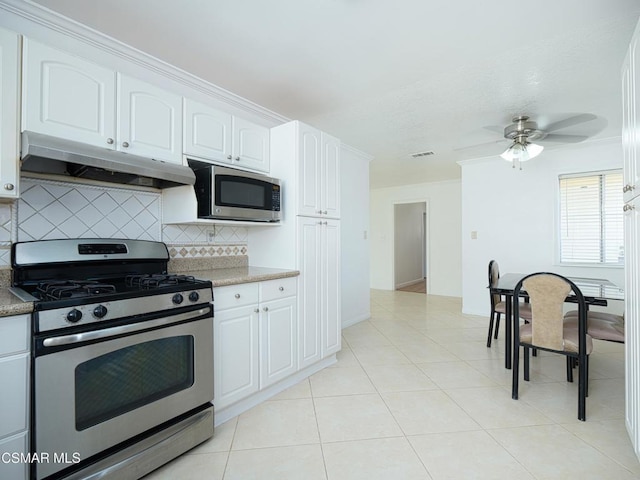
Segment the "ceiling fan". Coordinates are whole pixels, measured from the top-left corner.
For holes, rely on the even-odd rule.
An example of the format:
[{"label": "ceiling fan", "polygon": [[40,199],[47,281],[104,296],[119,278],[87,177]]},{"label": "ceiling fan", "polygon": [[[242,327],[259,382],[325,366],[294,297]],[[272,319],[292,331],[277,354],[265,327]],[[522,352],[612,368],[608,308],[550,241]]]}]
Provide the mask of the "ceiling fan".
[{"label": "ceiling fan", "polygon": [[[524,162],[539,155],[544,149],[544,143],[577,143],[585,140],[599,131],[601,127],[596,131],[592,129],[584,134],[554,133],[554,132],[598,119],[596,115],[584,113],[576,115],[541,126],[526,115],[520,115],[512,117],[512,123],[504,127],[489,126],[484,128],[503,135],[510,143],[506,150],[500,156],[504,159],[512,162],[514,168]],[[465,149],[477,147],[486,144],[481,144],[462,148]],[[488,142],[494,144],[498,142]]]}]

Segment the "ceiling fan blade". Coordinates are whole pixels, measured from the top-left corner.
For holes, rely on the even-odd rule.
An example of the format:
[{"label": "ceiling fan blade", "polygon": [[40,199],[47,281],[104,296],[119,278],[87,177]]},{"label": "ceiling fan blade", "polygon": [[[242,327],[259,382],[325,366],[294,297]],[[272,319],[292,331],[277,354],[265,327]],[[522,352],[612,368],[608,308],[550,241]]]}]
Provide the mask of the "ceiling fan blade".
[{"label": "ceiling fan blade", "polygon": [[555,122],[540,128],[547,132],[551,132],[569,127],[594,120],[598,118],[595,114],[584,113]]},{"label": "ceiling fan blade", "polygon": [[553,134],[549,134],[544,137],[534,142],[534,143],[539,142],[547,142],[570,143],[578,143],[585,140],[589,138],[589,136],[583,135],[571,135]]}]

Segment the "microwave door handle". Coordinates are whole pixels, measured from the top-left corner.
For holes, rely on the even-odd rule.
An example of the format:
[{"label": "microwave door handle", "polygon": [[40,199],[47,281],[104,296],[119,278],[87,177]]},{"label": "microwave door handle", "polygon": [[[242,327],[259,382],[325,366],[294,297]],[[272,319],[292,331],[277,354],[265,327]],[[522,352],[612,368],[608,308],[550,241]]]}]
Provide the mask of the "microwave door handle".
[{"label": "microwave door handle", "polygon": [[55,337],[46,338],[43,342],[43,347],[54,347],[113,337],[124,334],[136,332],[166,325],[200,316],[210,312],[210,307],[193,311],[149,321],[141,322],[134,324],[118,326],[105,329]]}]

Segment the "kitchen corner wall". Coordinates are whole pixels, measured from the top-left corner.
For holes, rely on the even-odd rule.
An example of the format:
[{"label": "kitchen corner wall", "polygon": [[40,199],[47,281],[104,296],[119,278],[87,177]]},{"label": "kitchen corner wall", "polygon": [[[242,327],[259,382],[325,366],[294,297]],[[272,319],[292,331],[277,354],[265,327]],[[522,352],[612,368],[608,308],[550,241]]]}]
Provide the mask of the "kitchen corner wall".
[{"label": "kitchen corner wall", "polygon": [[165,241],[172,259],[187,258],[222,257],[248,255],[247,244],[248,231],[246,227],[210,225],[162,225],[162,195],[156,192],[120,187],[111,187],[22,177],[21,182],[21,198],[13,204],[0,204],[0,268],[10,268],[10,250],[12,242],[48,239],[75,238],[129,238],[146,240]]}]

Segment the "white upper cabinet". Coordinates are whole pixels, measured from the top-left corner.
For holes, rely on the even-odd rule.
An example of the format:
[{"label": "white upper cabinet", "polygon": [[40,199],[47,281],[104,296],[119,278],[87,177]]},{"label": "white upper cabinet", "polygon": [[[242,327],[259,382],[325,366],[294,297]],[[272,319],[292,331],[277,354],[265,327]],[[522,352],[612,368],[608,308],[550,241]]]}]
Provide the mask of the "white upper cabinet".
[{"label": "white upper cabinet", "polygon": [[184,100],[184,151],[186,155],[225,164],[232,166],[265,172],[269,172],[269,146],[270,134],[269,129],[265,127],[189,99]]},{"label": "white upper cabinet", "polygon": [[636,196],[640,194],[640,131],[640,110],[636,103],[636,96],[640,90],[640,43],[640,35],[635,35],[631,41],[622,71],[623,117],[622,140],[623,153],[624,201],[627,202]]},{"label": "white upper cabinet", "polygon": [[184,151],[185,155],[226,163],[231,163],[232,158],[232,115],[212,108],[208,106],[189,99],[184,99]]},{"label": "white upper cabinet", "polygon": [[19,39],[18,34],[0,28],[0,198],[7,198],[12,199],[18,197],[18,161],[18,91],[19,69]]},{"label": "white upper cabinet", "polygon": [[182,97],[173,94],[142,81],[118,74],[118,149],[128,153],[155,159],[181,164],[182,160]]},{"label": "white upper cabinet", "polygon": [[115,149],[115,99],[116,75],[114,71],[104,68],[93,63],[27,39],[25,39],[23,61],[23,106],[22,129],[102,147]]},{"label": "white upper cabinet", "polygon": [[23,77],[23,112],[22,129],[134,154],[163,161],[182,163],[182,100],[180,96],[172,94],[147,83],[122,75],[83,59],[29,40],[25,40]]},{"label": "white upper cabinet", "polygon": [[234,166],[269,172],[270,166],[270,159],[269,155],[270,145],[270,133],[269,129],[238,117],[233,117],[233,145],[232,162]]},{"label": "white upper cabinet", "polygon": [[340,141],[310,126],[299,122],[299,178],[298,214],[306,216],[318,216],[336,218],[340,218]]}]

